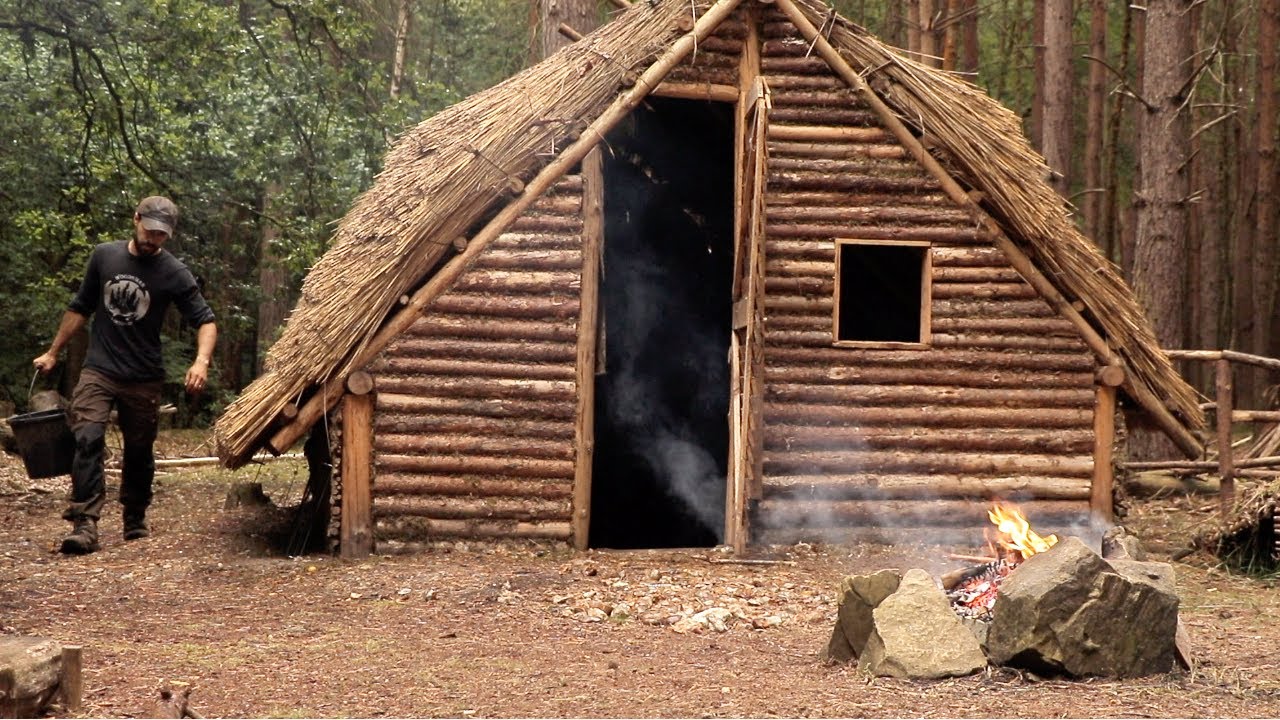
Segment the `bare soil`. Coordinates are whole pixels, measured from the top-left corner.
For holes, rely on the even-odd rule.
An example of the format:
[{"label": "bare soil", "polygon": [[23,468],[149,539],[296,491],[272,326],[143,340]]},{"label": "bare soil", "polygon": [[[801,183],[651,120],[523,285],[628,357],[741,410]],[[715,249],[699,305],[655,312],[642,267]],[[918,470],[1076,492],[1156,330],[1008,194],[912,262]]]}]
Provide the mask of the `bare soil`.
[{"label": "bare soil", "polygon": [[[103,550],[85,557],[63,557],[55,551],[69,525],[59,518],[67,480],[27,481],[15,456],[0,458],[0,633],[48,637],[84,646],[85,717],[131,717],[149,714],[162,686],[191,687],[191,707],[206,717],[491,717],[1275,717],[1280,715],[1280,580],[1230,573],[1202,553],[1173,562],[1196,660],[1193,670],[1140,679],[1046,679],[1001,668],[954,681],[918,682],[868,677],[847,666],[828,666],[821,657],[835,620],[835,590],[842,576],[890,567],[944,570],[968,564],[946,556],[975,548],[790,546],[759,551],[768,564],[739,564],[715,549],[574,552],[562,546],[442,543],[422,554],[347,561],[324,555],[287,557],[277,549],[288,512],[223,508],[227,490],[234,481],[262,481],[278,506],[297,504],[306,478],[302,462],[281,461],[232,473],[208,467],[169,472],[158,479],[151,538],[125,544],[115,503],[102,523]],[[1131,502],[1126,522],[1158,560],[1169,560],[1212,516],[1213,498],[1181,496]],[[167,433],[161,449],[170,456],[204,454],[197,434]],[[730,612],[723,630],[688,626],[691,615],[716,606]]]}]

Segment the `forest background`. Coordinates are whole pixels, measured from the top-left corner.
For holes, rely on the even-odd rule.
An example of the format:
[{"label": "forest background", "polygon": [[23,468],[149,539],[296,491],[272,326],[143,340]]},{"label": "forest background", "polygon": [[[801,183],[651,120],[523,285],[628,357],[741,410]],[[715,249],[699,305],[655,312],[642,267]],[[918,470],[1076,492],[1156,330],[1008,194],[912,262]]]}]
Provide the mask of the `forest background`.
[{"label": "forest background", "polygon": [[[196,272],[220,320],[211,391],[194,402],[180,391],[180,378],[192,354],[193,334],[172,317],[167,326],[166,361],[179,425],[205,425],[253,378],[298,293],[306,269],[323,253],[337,219],[373,180],[388,145],[402,130],[517,71],[546,52],[560,19],[576,17],[581,29],[618,11],[616,3],[591,0],[0,0],[0,333],[0,398],[23,410],[33,379],[31,360],[46,348],[94,244],[128,237],[133,206],[146,194],[167,194],[184,210],[180,228],[169,248]],[[929,63],[961,73],[1024,118],[1028,135],[1055,171],[1052,180],[1080,224],[1135,287],[1165,348],[1233,349],[1280,358],[1277,129],[1279,0],[927,0],[835,0],[839,13]],[[1237,406],[1269,406],[1269,377],[1238,372]],[[85,348],[84,337],[74,342],[55,376],[41,384],[69,392]],[[1213,380],[1188,367],[1188,377],[1203,388]]]}]

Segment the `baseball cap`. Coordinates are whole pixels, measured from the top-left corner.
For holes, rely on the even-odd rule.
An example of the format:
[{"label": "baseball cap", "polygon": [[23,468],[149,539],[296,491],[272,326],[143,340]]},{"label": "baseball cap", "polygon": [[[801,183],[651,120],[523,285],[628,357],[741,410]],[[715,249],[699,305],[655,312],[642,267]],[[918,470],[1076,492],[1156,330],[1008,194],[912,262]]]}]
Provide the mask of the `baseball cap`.
[{"label": "baseball cap", "polygon": [[151,196],[143,199],[137,207],[136,212],[140,217],[143,227],[149,230],[158,230],[172,236],[177,223],[179,212],[177,206],[168,198],[161,196]]}]

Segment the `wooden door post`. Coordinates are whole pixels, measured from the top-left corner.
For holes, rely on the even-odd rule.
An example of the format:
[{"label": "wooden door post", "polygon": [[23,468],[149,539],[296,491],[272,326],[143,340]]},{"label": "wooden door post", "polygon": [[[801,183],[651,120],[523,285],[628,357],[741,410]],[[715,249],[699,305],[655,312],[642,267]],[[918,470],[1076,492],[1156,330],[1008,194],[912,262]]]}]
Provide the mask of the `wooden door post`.
[{"label": "wooden door post", "polygon": [[1232,454],[1232,432],[1233,390],[1231,361],[1221,357],[1215,364],[1215,373],[1217,440],[1219,456],[1218,460],[1220,479],[1220,511],[1222,518],[1226,519],[1233,505],[1234,497],[1234,460]]},{"label": "wooden door post", "polygon": [[1094,415],[1094,434],[1093,473],[1090,496],[1090,509],[1092,516],[1096,519],[1109,524],[1113,519],[1113,489],[1114,485],[1113,450],[1115,439],[1116,385],[1099,383],[1096,388]]},{"label": "wooden door post", "polygon": [[342,420],[342,446],[341,469],[342,492],[340,532],[340,555],[345,558],[358,558],[368,556],[373,548],[371,507],[372,443],[373,395],[348,393],[343,397]]}]

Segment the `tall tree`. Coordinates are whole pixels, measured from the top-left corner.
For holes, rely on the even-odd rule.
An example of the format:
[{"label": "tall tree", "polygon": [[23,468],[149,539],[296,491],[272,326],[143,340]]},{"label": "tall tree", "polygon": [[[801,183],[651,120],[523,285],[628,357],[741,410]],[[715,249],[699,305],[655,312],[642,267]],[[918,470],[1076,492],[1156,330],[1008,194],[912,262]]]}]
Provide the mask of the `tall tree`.
[{"label": "tall tree", "polygon": [[[1186,298],[1188,175],[1188,150],[1190,143],[1190,96],[1193,70],[1191,12],[1193,0],[1159,0],[1148,3],[1142,94],[1144,106],[1140,115],[1139,134],[1142,183],[1137,192],[1137,226],[1133,279],[1136,292],[1154,326],[1157,339],[1165,348],[1185,347],[1184,310]],[[1134,454],[1151,456],[1162,446],[1153,436],[1135,445]]]},{"label": "tall tree", "polygon": [[535,59],[545,58],[570,42],[560,31],[559,27],[563,24],[576,31],[585,34],[596,28],[600,21],[598,3],[594,0],[536,0],[538,8],[537,44],[532,54]]},{"label": "tall tree", "polygon": [[1101,243],[1100,233],[1102,226],[1101,218],[1105,200],[1103,188],[1102,166],[1105,130],[1107,28],[1107,0],[1090,0],[1090,32],[1084,149],[1082,170],[1084,188],[1080,204],[1085,234]]},{"label": "tall tree", "polygon": [[1259,291],[1264,304],[1259,305],[1270,317],[1262,324],[1265,329],[1256,346],[1258,352],[1275,357],[1280,355],[1280,305],[1277,301],[1276,277],[1280,255],[1277,251],[1278,235],[1280,228],[1280,200],[1275,196],[1280,189],[1280,165],[1277,161],[1277,109],[1280,104],[1280,92],[1277,85],[1278,37],[1280,33],[1280,3],[1271,0],[1258,3],[1258,58],[1256,76],[1256,98],[1257,118],[1255,126],[1258,155],[1257,168],[1257,216],[1255,237],[1259,238],[1259,264],[1263,270]]},{"label": "tall tree", "polygon": [[1043,18],[1044,58],[1044,88],[1041,94],[1043,108],[1041,113],[1042,129],[1042,153],[1052,171],[1050,183],[1063,197],[1069,197],[1071,184],[1072,134],[1072,99],[1075,85],[1073,67],[1073,0],[1044,0]]}]

